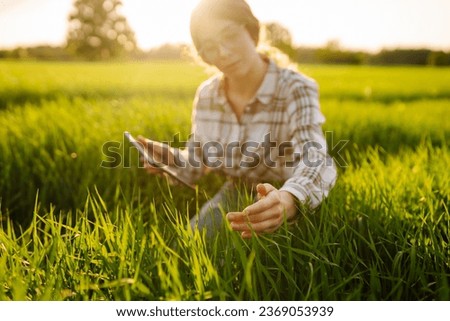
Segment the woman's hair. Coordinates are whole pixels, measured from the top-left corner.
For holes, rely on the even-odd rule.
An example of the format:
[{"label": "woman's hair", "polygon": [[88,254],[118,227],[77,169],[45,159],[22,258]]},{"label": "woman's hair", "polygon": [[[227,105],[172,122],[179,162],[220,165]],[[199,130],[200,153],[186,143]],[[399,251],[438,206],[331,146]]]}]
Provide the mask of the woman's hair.
[{"label": "woman's hair", "polygon": [[254,42],[257,46],[259,39],[260,25],[258,19],[253,14],[249,6],[245,0],[201,0],[199,4],[196,6],[191,15],[190,26],[191,36],[194,44],[197,49],[201,46],[199,39],[199,36],[202,32],[201,25],[201,21],[206,19],[217,20],[217,19],[234,21],[239,24],[243,24],[246,28]]}]

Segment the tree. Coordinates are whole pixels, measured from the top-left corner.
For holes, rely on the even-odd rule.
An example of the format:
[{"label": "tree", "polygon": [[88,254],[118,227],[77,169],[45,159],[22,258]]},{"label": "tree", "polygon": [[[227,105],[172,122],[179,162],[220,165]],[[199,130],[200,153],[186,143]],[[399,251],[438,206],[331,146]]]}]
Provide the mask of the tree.
[{"label": "tree", "polygon": [[91,60],[96,60],[114,58],[133,51],[136,49],[136,42],[134,33],[123,16],[118,13],[118,9],[122,4],[120,0],[74,0],[74,11],[69,15],[69,28],[67,36],[67,48],[76,55]]},{"label": "tree", "polygon": [[373,64],[388,65],[426,65],[429,61],[430,49],[397,49],[391,50],[383,49],[377,54],[372,57],[371,61]]},{"label": "tree", "polygon": [[292,38],[290,33],[289,30],[278,23],[274,22],[272,22],[264,24],[266,40],[268,40],[273,46],[277,46],[281,44],[286,44],[291,45],[292,43]]},{"label": "tree", "polygon": [[279,49],[288,55],[291,59],[296,57],[296,52],[292,44],[292,37],[290,31],[286,28],[278,23],[273,22],[263,24],[265,35],[265,39],[270,45]]},{"label": "tree", "polygon": [[450,64],[450,52],[448,53],[446,53],[442,51],[433,51],[432,53],[431,51],[427,59],[428,64],[434,66],[449,66]]}]

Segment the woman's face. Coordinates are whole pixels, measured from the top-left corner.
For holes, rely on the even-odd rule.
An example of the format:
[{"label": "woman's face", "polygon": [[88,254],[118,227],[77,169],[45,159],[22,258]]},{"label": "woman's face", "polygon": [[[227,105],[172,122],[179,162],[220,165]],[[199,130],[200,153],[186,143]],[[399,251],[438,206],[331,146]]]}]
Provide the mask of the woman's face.
[{"label": "woman's face", "polygon": [[235,22],[228,20],[216,20],[212,21],[207,19],[200,24],[202,32],[199,36],[200,47],[198,49],[200,55],[204,61],[215,66],[227,76],[234,77],[244,76],[250,70],[251,66],[256,60],[258,56],[254,42],[244,25],[240,25]]}]

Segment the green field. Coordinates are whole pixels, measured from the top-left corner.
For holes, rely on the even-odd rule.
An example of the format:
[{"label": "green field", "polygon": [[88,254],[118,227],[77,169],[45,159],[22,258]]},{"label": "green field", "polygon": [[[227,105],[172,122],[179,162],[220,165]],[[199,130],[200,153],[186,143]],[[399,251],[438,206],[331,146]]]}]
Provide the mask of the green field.
[{"label": "green field", "polygon": [[[344,140],[348,142],[343,150],[332,154],[340,165],[338,182],[327,199],[315,213],[304,213],[296,225],[282,228],[278,233],[243,240],[230,230],[213,241],[205,242],[204,236],[185,228],[189,218],[220,186],[224,178],[210,175],[202,179],[197,192],[178,186],[169,186],[164,179],[146,175],[139,167],[136,152],[123,142],[122,132],[126,130],[162,141],[184,141],[189,136],[192,101],[197,85],[208,76],[199,67],[186,62],[116,63],[52,63],[2,61],[0,65],[0,236],[0,300],[376,300],[450,300],[450,216],[449,212],[450,168],[450,68],[315,66],[300,66],[301,70],[316,79],[320,86],[322,109],[327,119],[324,129],[331,147]],[[122,162],[111,163],[105,153],[107,147],[116,146]],[[243,195],[242,207],[251,201],[251,195]]]}]

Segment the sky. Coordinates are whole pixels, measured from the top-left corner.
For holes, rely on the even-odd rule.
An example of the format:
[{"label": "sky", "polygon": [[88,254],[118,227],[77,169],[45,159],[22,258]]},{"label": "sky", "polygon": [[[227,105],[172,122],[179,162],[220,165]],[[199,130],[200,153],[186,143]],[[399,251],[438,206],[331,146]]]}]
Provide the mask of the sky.
[{"label": "sky", "polygon": [[[278,22],[290,31],[295,45],[310,46],[320,46],[332,40],[337,40],[344,48],[356,50],[377,51],[383,48],[415,48],[424,47],[450,51],[450,0],[273,0],[247,0],[257,18],[262,22]],[[0,0],[0,48],[13,48],[19,46],[30,46],[43,44],[58,45],[64,44],[67,31],[67,18],[73,6],[73,0]],[[125,16],[136,35],[138,46],[144,50],[167,43],[191,43],[189,31],[189,15],[198,0],[122,0],[121,13]]]}]

